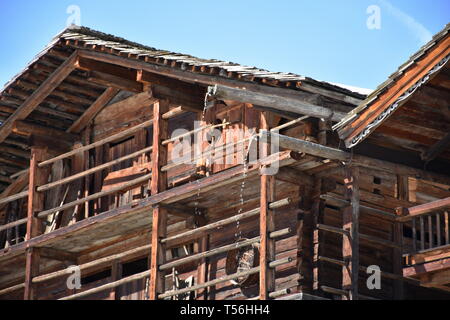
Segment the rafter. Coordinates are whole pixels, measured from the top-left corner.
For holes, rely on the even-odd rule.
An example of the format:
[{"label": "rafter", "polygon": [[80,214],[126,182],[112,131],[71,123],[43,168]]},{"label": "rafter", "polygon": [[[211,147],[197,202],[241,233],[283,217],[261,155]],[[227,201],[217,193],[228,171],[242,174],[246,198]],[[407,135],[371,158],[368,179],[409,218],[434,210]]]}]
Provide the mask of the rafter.
[{"label": "rafter", "polygon": [[0,128],[0,143],[3,142],[12,131],[14,124],[17,120],[23,120],[59,85],[75,68],[78,53],[75,50],[70,57],[62,64],[43,82],[39,88],[33,92],[11,116],[4,122]]}]

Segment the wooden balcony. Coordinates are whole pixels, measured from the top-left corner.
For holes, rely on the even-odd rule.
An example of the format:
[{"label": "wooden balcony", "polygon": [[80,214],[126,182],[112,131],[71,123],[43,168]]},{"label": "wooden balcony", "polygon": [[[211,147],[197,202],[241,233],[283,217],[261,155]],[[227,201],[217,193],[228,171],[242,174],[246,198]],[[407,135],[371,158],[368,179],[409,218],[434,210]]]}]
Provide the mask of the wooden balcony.
[{"label": "wooden balcony", "polygon": [[407,239],[410,245],[404,247],[404,255],[405,261],[404,276],[420,280],[422,286],[438,288],[443,290],[450,291],[450,243],[449,220],[450,197],[409,208],[400,208],[396,210],[399,215],[398,220],[410,226],[412,232],[411,237]]}]

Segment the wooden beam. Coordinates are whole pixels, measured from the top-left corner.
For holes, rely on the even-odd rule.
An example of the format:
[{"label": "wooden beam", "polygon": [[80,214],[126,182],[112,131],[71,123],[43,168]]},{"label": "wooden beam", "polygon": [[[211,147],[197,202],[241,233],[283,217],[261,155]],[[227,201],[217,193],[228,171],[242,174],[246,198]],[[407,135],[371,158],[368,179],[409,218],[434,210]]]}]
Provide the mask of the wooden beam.
[{"label": "wooden beam", "polygon": [[314,178],[311,176],[299,170],[289,167],[282,167],[284,168],[280,168],[275,178],[278,180],[290,183],[296,185],[305,185],[312,186],[314,183]]},{"label": "wooden beam", "polygon": [[329,119],[337,123],[345,117],[346,113],[329,109],[312,103],[308,101],[308,97],[306,95],[303,99],[271,94],[268,94],[261,91],[257,92],[246,89],[239,89],[218,85],[211,90],[215,90],[214,97],[221,100],[231,100],[254,104],[259,106],[275,108],[283,111],[306,115],[318,118]]},{"label": "wooden beam", "polygon": [[[29,183],[28,210],[27,215],[27,221],[26,240],[29,240],[42,234],[43,228],[43,224],[41,220],[35,214],[44,209],[44,194],[36,192],[36,187],[46,182],[48,170],[38,168],[38,163],[46,158],[47,149],[38,147],[32,147],[31,152]],[[39,251],[31,247],[27,247],[26,256],[25,283],[24,300],[31,300],[36,298],[35,287],[32,282],[32,278],[38,275],[39,271],[40,255]]]},{"label": "wooden beam", "polygon": [[446,258],[435,261],[433,261],[405,268],[404,268],[403,272],[403,276],[406,277],[416,277],[420,275],[425,274],[430,272],[434,272],[450,268],[450,258]]},{"label": "wooden beam", "polygon": [[[207,282],[208,274],[208,260],[207,258],[203,258],[198,261],[197,268],[197,284],[202,284]],[[203,235],[198,241],[198,251],[201,252],[205,252],[209,250],[209,235]],[[199,289],[197,292],[197,300],[207,300],[208,296],[208,288],[202,288],[204,289]]]},{"label": "wooden beam", "polygon": [[[236,88],[245,89],[257,92],[262,92],[269,94],[292,97],[302,99],[306,96],[311,94],[298,90],[288,90],[284,88],[280,88],[249,82],[243,82],[242,80],[228,79],[221,76],[213,76],[176,69],[169,66],[158,65],[144,61],[129,59],[115,55],[87,50],[79,50],[80,56],[84,58],[118,65],[124,67],[139,70],[188,82],[212,86],[216,84]],[[346,99],[350,98],[348,95],[337,93],[333,91],[312,86],[306,86],[302,83],[302,90],[304,86],[310,92],[315,94],[328,95],[332,94],[333,99],[340,101],[347,102]],[[353,99],[352,103],[357,105],[360,99]]]},{"label": "wooden beam", "polygon": [[[163,191],[167,188],[167,173],[161,171],[161,167],[166,164],[168,155],[167,146],[162,146],[162,141],[168,138],[168,121],[163,119],[161,116],[169,110],[169,104],[167,100],[158,101],[153,104],[153,139],[152,162],[152,176],[150,184],[151,194],[155,195]],[[153,209],[152,232],[151,266],[150,273],[150,283],[149,296],[150,300],[157,300],[159,295],[163,293],[165,289],[164,284],[164,272],[159,270],[159,266],[165,263],[166,257],[165,244],[160,241],[167,236],[167,210],[158,206]]]},{"label": "wooden beam", "polygon": [[108,87],[100,96],[72,125],[66,132],[71,133],[80,133],[95,117],[100,111],[119,91],[117,88]]},{"label": "wooden beam", "polygon": [[77,51],[74,51],[70,57],[65,61],[43,82],[39,88],[33,92],[11,116],[4,122],[0,128],[0,143],[4,141],[8,135],[12,132],[13,126],[16,121],[25,119],[57,86],[74,70],[78,56]]},{"label": "wooden beam", "polygon": [[[120,261],[121,260],[117,260],[113,262],[111,270],[111,279],[112,283],[113,283],[122,279],[122,273],[123,269],[122,264]],[[109,296],[110,300],[119,300],[120,298],[120,288],[117,286],[113,288],[111,288],[110,294]]]},{"label": "wooden beam", "polygon": [[[271,292],[275,290],[275,270],[269,267],[270,262],[275,261],[275,240],[270,238],[269,234],[275,230],[275,222],[274,211],[270,209],[269,204],[275,200],[275,176],[263,172],[268,169],[264,166],[261,168],[260,187],[260,267],[259,290],[259,296],[260,300],[268,300]],[[261,129],[269,130],[269,113],[263,112],[262,111],[260,119]],[[266,141],[262,141],[261,147],[261,157],[266,158],[270,153],[270,144]]]},{"label": "wooden beam", "polygon": [[79,136],[72,134],[68,133],[64,131],[48,127],[26,121],[16,121],[13,126],[12,132],[21,135],[26,135],[28,136],[35,135],[43,137],[48,137],[52,138],[59,139],[66,142],[73,143],[80,140]]},{"label": "wooden beam", "polygon": [[443,139],[442,139],[435,144],[428,150],[424,153],[421,155],[421,159],[426,162],[432,161],[433,160],[441,154],[450,144],[450,132],[448,132]]},{"label": "wooden beam", "polygon": [[[16,194],[23,190],[27,185],[29,182],[29,172],[27,172],[21,175],[4,190],[0,195],[0,199],[4,199],[5,198]],[[6,205],[4,204],[0,204],[0,211]]]},{"label": "wooden beam", "polygon": [[95,71],[88,71],[88,81],[104,86],[109,87],[113,87],[122,90],[138,93],[144,91],[142,83],[137,82],[132,80],[125,79],[117,76]]},{"label": "wooden beam", "polygon": [[[429,276],[424,278],[427,280],[422,281],[421,279],[421,285],[428,287],[434,287],[441,286],[439,285],[445,286],[450,283],[450,269],[446,269],[448,270],[444,270],[427,275]],[[450,290],[448,286],[446,290]]]},{"label": "wooden beam", "polygon": [[[359,191],[359,168],[355,167],[346,168],[346,179],[344,180],[346,188],[346,196],[350,201],[350,206],[343,209],[343,229],[348,232],[349,232],[350,236],[343,236],[343,244],[342,253],[346,266],[342,268],[342,281],[343,289],[349,292],[348,298],[351,300],[358,300],[359,259],[359,202],[360,198]],[[344,299],[348,297],[345,295]]]},{"label": "wooden beam", "polygon": [[39,249],[40,253],[40,257],[43,258],[60,261],[67,262],[69,262],[75,264],[77,263],[77,254],[70,252],[57,249],[49,247],[40,247]]},{"label": "wooden beam", "polygon": [[450,207],[450,197],[445,198],[413,207],[407,208],[396,208],[396,212],[399,216],[397,220],[400,221],[406,221],[412,219],[412,218],[448,208]]},{"label": "wooden beam", "polygon": [[348,162],[364,167],[380,170],[400,175],[409,176],[443,184],[450,185],[450,177],[442,174],[438,174],[414,168],[404,165],[368,157],[361,155],[348,153],[342,150],[321,145],[316,143],[282,135],[276,133],[262,132],[261,136],[272,136],[274,140],[279,142],[279,147],[301,153],[305,153],[323,158]]}]

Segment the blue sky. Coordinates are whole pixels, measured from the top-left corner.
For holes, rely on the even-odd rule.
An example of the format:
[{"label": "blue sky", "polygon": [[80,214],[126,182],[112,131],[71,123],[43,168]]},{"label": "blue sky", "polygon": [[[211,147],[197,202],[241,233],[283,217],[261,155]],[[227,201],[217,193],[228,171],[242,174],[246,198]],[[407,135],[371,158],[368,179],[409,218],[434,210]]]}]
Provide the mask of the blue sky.
[{"label": "blue sky", "polygon": [[[441,30],[450,20],[450,0],[421,1],[417,0],[334,0],[257,1],[249,0],[208,1],[204,0],[179,1],[97,0],[46,1],[0,0],[0,30],[1,34],[0,61],[0,87],[16,74],[64,27],[69,16],[66,9],[71,5],[77,5],[80,9],[81,24],[88,27],[161,49],[171,50],[205,58],[215,58],[263,68],[273,71],[291,72],[322,80],[373,89],[383,81],[433,34]],[[367,14],[367,8],[372,5],[379,6],[381,21],[380,29],[369,29],[366,23],[371,14]]]}]

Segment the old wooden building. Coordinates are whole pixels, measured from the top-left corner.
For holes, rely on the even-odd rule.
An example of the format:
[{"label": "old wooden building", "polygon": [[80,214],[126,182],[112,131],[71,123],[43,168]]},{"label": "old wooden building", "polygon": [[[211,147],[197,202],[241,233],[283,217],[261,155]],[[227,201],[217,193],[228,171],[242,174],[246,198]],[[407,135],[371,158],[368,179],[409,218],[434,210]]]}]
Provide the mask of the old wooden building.
[{"label": "old wooden building", "polygon": [[449,227],[450,193],[450,36],[450,24],[369,95],[295,74],[271,72],[228,62],[203,59],[148,47],[83,27],[70,27],[61,32],[29,65],[6,85],[0,96],[0,299],[198,299],[218,300],[273,299],[450,299],[450,238]]}]

